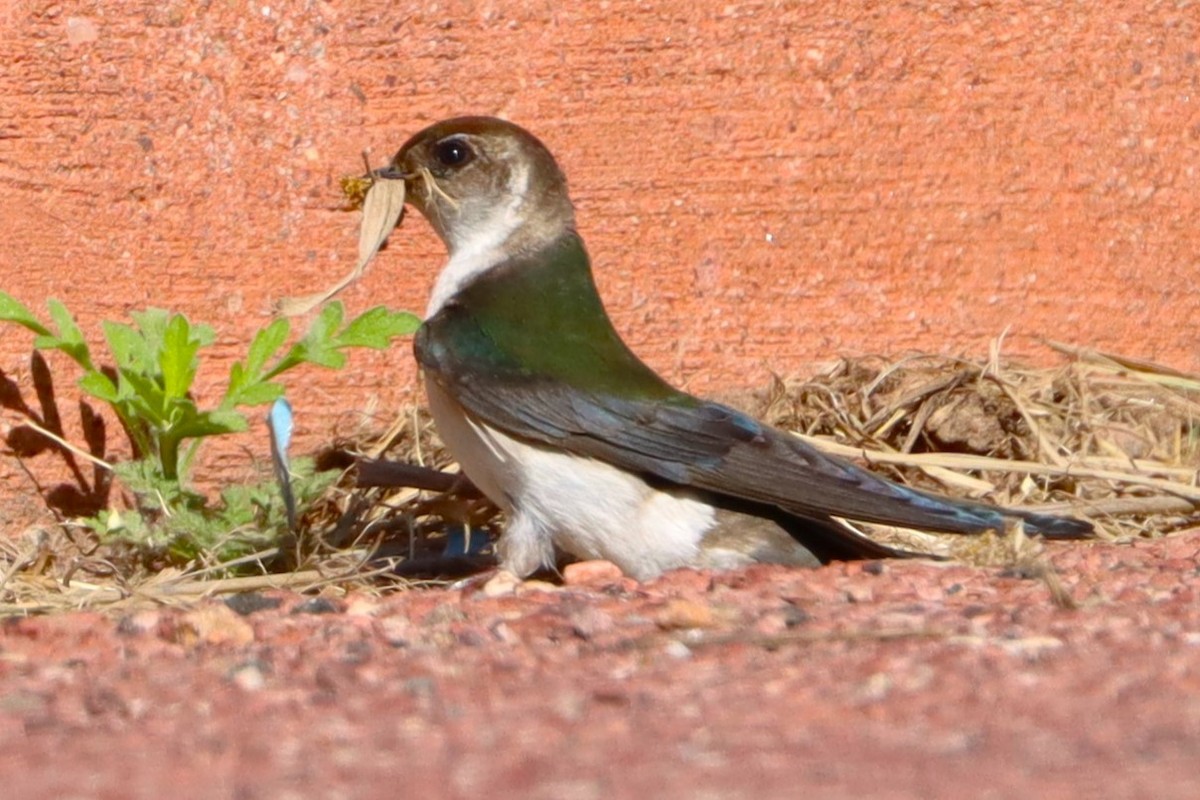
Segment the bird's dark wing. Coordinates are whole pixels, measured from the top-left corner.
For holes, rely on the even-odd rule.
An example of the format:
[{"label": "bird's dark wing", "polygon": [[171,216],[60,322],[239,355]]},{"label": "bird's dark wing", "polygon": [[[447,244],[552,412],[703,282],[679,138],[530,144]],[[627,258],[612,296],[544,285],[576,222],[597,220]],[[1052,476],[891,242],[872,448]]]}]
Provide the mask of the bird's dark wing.
[{"label": "bird's dark wing", "polygon": [[632,392],[612,392],[613,379],[583,387],[555,376],[529,370],[489,353],[485,360],[471,357],[488,349],[482,339],[470,347],[456,348],[451,345],[471,340],[468,319],[449,308],[425,324],[415,343],[417,355],[427,374],[474,418],[513,437],[601,460],[615,466],[673,484],[779,508],[816,521],[836,517],[940,532],[971,533],[1003,529],[1005,516],[1023,518],[1028,531],[1052,537],[1081,537],[1092,533],[1088,522],[943,498],[896,484],[839,458],[824,454],[796,437],[760,423],[743,413],[645,380],[644,374],[630,374]]}]

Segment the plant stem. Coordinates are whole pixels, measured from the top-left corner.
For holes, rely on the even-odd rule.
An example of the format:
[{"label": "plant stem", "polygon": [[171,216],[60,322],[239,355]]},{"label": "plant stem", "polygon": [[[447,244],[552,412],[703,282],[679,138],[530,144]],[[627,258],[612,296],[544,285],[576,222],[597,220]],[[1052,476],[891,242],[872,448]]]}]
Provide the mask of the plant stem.
[{"label": "plant stem", "polygon": [[173,436],[164,436],[160,443],[160,460],[164,477],[173,481],[178,481],[179,440]]}]

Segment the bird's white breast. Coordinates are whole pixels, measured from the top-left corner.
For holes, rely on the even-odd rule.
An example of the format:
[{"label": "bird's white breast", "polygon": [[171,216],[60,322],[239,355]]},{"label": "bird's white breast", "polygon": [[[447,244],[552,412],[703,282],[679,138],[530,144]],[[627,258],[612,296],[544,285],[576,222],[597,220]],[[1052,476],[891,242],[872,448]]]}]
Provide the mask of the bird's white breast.
[{"label": "bird's white breast", "polygon": [[647,578],[666,570],[697,562],[701,537],[715,524],[713,508],[686,495],[656,490],[637,476],[597,460],[522,442],[469,418],[458,404],[431,381],[426,381],[430,409],[440,435],[469,478],[508,514],[508,524],[499,546],[502,566],[522,576],[553,563],[554,545],[580,558],[602,558],[613,562],[632,578]]}]

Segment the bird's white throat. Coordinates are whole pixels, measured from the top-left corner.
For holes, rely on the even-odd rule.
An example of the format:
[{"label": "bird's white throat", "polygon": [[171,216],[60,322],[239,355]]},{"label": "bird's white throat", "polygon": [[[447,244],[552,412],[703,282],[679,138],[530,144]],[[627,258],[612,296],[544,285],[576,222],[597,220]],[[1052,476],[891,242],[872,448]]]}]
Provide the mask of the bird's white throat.
[{"label": "bird's white throat", "polygon": [[530,166],[520,160],[514,166],[503,203],[490,207],[477,221],[466,218],[456,221],[453,226],[450,258],[441,270],[431,294],[425,318],[432,317],[463,287],[476,277],[503,262],[508,254],[505,244],[525,221],[522,211],[530,185]]}]

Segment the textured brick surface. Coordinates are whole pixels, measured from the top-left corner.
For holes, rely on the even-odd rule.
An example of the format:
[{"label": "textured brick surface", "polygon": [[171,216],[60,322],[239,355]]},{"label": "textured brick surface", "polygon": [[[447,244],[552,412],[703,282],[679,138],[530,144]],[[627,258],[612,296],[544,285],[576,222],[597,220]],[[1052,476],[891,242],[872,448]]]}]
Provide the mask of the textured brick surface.
[{"label": "textured brick surface", "polygon": [[[946,3],[917,8],[867,2],[787,3],[491,3],[191,2],[18,3],[0,9],[0,224],[4,288],[34,305],[59,296],[91,325],[152,303],[178,309],[218,325],[222,358],[236,355],[277,296],[321,289],[347,268],[355,250],[357,215],[339,213],[338,176],[358,170],[363,147],[379,165],[412,131],[441,117],[466,112],[501,114],[533,129],[557,153],[569,176],[605,298],[635,349],[674,380],[702,391],[760,385],[770,370],[791,373],[836,355],[908,349],[978,353],[1009,325],[1008,352],[1033,353],[1040,336],[1155,358],[1185,369],[1200,368],[1195,329],[1200,271],[1200,13],[1175,4]],[[385,355],[354,357],[355,370],[336,376],[307,373],[291,393],[300,414],[302,450],[372,407],[383,418],[412,392],[414,374],[407,346]],[[353,310],[379,302],[420,310],[443,253],[425,224],[413,215],[365,280],[344,295]],[[20,372],[28,339],[0,332],[0,369]],[[246,455],[232,449],[209,462],[234,471]]]}]

